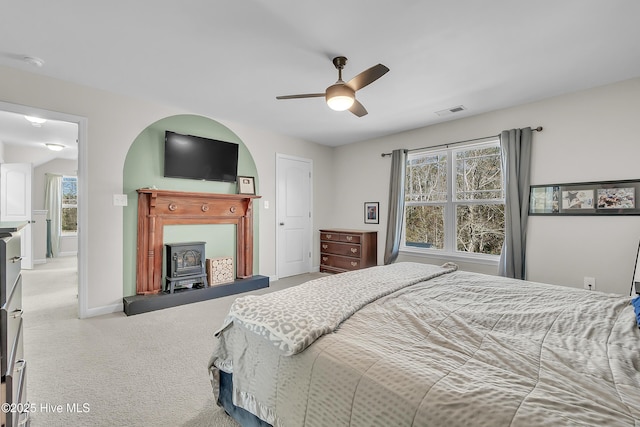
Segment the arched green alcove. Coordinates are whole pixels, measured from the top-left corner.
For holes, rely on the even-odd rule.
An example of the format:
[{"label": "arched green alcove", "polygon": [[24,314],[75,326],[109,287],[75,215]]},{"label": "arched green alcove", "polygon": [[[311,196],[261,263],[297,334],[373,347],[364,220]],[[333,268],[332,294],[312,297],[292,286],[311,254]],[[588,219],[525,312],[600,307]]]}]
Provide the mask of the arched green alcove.
[{"label": "arched green alcove", "polygon": [[[137,189],[154,186],[159,189],[213,193],[233,194],[237,192],[235,183],[204,181],[187,179],[167,178],[163,177],[164,138],[166,130],[220,140],[239,144],[238,175],[255,177],[256,192],[259,187],[259,181],[254,160],[247,148],[237,135],[221,124],[209,118],[193,115],[178,115],[162,119],[152,124],[139,134],[130,147],[126,157],[124,167],[123,194],[127,195],[128,205],[124,207],[123,220],[123,284],[124,296],[136,295],[137,204]],[[164,227],[164,243],[180,242],[205,241],[206,258],[232,256],[235,261],[236,234],[235,225],[227,224],[214,224],[210,225],[177,225]],[[254,209],[254,274],[259,272],[259,254],[258,209]]]}]

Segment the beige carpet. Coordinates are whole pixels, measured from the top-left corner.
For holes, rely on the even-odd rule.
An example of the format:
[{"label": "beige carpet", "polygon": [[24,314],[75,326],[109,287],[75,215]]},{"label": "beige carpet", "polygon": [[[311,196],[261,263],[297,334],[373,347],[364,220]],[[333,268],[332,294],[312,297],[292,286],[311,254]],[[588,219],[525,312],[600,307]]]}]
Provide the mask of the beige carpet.
[{"label": "beige carpet", "polygon": [[[28,399],[34,409],[31,418],[33,427],[71,426],[137,426],[238,427],[214,402],[207,370],[207,363],[214,344],[213,332],[220,325],[232,302],[238,295],[127,317],[121,313],[81,320],[77,318],[77,278],[75,258],[67,257],[55,259],[23,272],[24,344],[27,363]],[[254,293],[264,293],[296,285],[321,275],[317,273],[292,277],[273,282],[269,288]]]}]

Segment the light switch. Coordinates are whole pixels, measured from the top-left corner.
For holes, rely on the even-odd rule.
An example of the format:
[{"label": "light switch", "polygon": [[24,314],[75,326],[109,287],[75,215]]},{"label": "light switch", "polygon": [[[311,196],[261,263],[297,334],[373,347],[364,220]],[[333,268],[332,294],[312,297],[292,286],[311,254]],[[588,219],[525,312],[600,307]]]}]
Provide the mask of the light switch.
[{"label": "light switch", "polygon": [[264,203],[264,209],[269,209],[269,201],[265,200]]},{"label": "light switch", "polygon": [[126,194],[114,194],[113,197],[113,205],[116,206],[127,206],[128,204],[128,199]]}]

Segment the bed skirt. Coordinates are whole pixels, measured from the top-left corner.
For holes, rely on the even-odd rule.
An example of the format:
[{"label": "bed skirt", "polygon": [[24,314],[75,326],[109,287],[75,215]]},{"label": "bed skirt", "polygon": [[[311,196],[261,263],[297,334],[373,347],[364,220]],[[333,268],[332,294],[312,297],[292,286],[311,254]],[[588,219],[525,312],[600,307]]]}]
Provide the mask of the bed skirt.
[{"label": "bed skirt", "polygon": [[232,375],[223,371],[219,371],[220,377],[220,382],[218,404],[223,407],[226,413],[230,416],[243,427],[272,427],[271,424],[264,421],[242,408],[238,407],[233,404],[232,397],[233,384]]}]

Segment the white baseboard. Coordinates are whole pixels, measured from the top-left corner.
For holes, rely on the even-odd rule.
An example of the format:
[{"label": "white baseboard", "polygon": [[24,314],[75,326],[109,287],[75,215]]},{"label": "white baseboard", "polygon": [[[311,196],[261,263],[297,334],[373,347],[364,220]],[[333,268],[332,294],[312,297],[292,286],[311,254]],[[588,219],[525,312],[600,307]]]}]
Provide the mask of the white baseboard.
[{"label": "white baseboard", "polygon": [[123,303],[119,303],[117,304],[87,309],[82,318],[87,318],[94,317],[102,315],[116,313],[124,311]]},{"label": "white baseboard", "polygon": [[47,261],[46,258],[44,259],[35,259],[32,261],[34,265],[37,264],[46,264]]},{"label": "white baseboard", "polygon": [[[311,273],[316,273],[320,271],[319,265],[317,266],[312,266],[310,271],[308,272]],[[279,280],[279,277],[276,275],[271,275],[273,276],[269,276],[270,283],[271,282],[273,282]]]},{"label": "white baseboard", "polygon": [[62,257],[77,256],[77,251],[70,251],[68,252],[60,252],[58,253],[58,257]]}]

